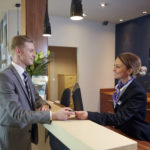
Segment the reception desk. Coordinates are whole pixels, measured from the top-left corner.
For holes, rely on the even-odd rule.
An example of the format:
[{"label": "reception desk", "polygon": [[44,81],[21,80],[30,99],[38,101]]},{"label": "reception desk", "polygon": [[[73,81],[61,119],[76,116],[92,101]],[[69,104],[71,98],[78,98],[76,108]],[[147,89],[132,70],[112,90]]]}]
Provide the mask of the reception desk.
[{"label": "reception desk", "polygon": [[[121,150],[137,150],[137,142],[124,136],[113,131],[107,128],[97,124],[91,121],[87,120],[81,120],[69,119],[71,120],[63,121],[51,121],[53,122],[49,125],[50,124],[46,124],[43,126],[53,134],[69,148],[69,149],[74,150]],[[52,111],[56,111],[61,108],[55,104],[51,103],[52,109]]]}]

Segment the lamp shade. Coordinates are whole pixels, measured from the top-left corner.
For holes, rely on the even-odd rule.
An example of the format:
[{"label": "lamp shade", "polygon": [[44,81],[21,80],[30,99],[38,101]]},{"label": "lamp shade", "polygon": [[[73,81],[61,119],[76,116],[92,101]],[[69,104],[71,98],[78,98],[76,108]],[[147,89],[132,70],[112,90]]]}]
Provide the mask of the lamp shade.
[{"label": "lamp shade", "polygon": [[46,9],[45,14],[44,25],[43,32],[43,36],[51,36],[51,27],[48,14],[48,5],[47,7],[48,3],[46,1]]},{"label": "lamp shade", "polygon": [[70,19],[73,20],[82,20],[83,18],[83,13],[82,4],[82,0],[72,0],[70,12]]}]

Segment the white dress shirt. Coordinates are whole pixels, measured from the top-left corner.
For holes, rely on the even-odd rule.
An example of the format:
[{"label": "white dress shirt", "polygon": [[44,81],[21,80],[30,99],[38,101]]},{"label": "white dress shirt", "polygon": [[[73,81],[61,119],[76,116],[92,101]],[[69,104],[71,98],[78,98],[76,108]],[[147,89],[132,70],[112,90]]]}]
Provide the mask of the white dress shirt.
[{"label": "white dress shirt", "polygon": [[12,61],[12,65],[14,66],[21,78],[24,84],[25,85],[23,73],[25,70],[20,66]]}]

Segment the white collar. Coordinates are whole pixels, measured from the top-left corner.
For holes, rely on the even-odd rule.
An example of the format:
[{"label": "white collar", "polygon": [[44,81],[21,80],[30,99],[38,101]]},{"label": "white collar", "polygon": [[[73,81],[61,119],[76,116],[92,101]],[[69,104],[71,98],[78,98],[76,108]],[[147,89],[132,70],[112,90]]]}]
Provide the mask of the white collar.
[{"label": "white collar", "polygon": [[126,89],[133,80],[130,81],[120,89],[120,92],[127,90]]},{"label": "white collar", "polygon": [[20,66],[12,61],[12,64],[15,68],[19,74],[21,77],[22,75],[25,70]]},{"label": "white collar", "polygon": [[[131,84],[133,80],[130,81],[120,89],[119,95],[119,99],[121,96],[125,91],[130,84],[130,82]],[[115,90],[117,88],[118,84],[115,86]]]}]

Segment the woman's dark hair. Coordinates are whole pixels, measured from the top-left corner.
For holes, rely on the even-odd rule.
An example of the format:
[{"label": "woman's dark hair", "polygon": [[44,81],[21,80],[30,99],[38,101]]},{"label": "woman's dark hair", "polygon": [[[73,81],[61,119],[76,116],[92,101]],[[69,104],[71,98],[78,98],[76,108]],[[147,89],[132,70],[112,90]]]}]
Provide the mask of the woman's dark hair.
[{"label": "woman's dark hair", "polygon": [[145,75],[147,71],[147,68],[146,67],[142,67],[141,64],[141,59],[139,58],[140,57],[130,52],[126,52],[121,54],[116,58],[119,58],[121,61],[127,68],[128,69],[132,68],[133,72],[131,75],[132,77],[141,76]]}]

